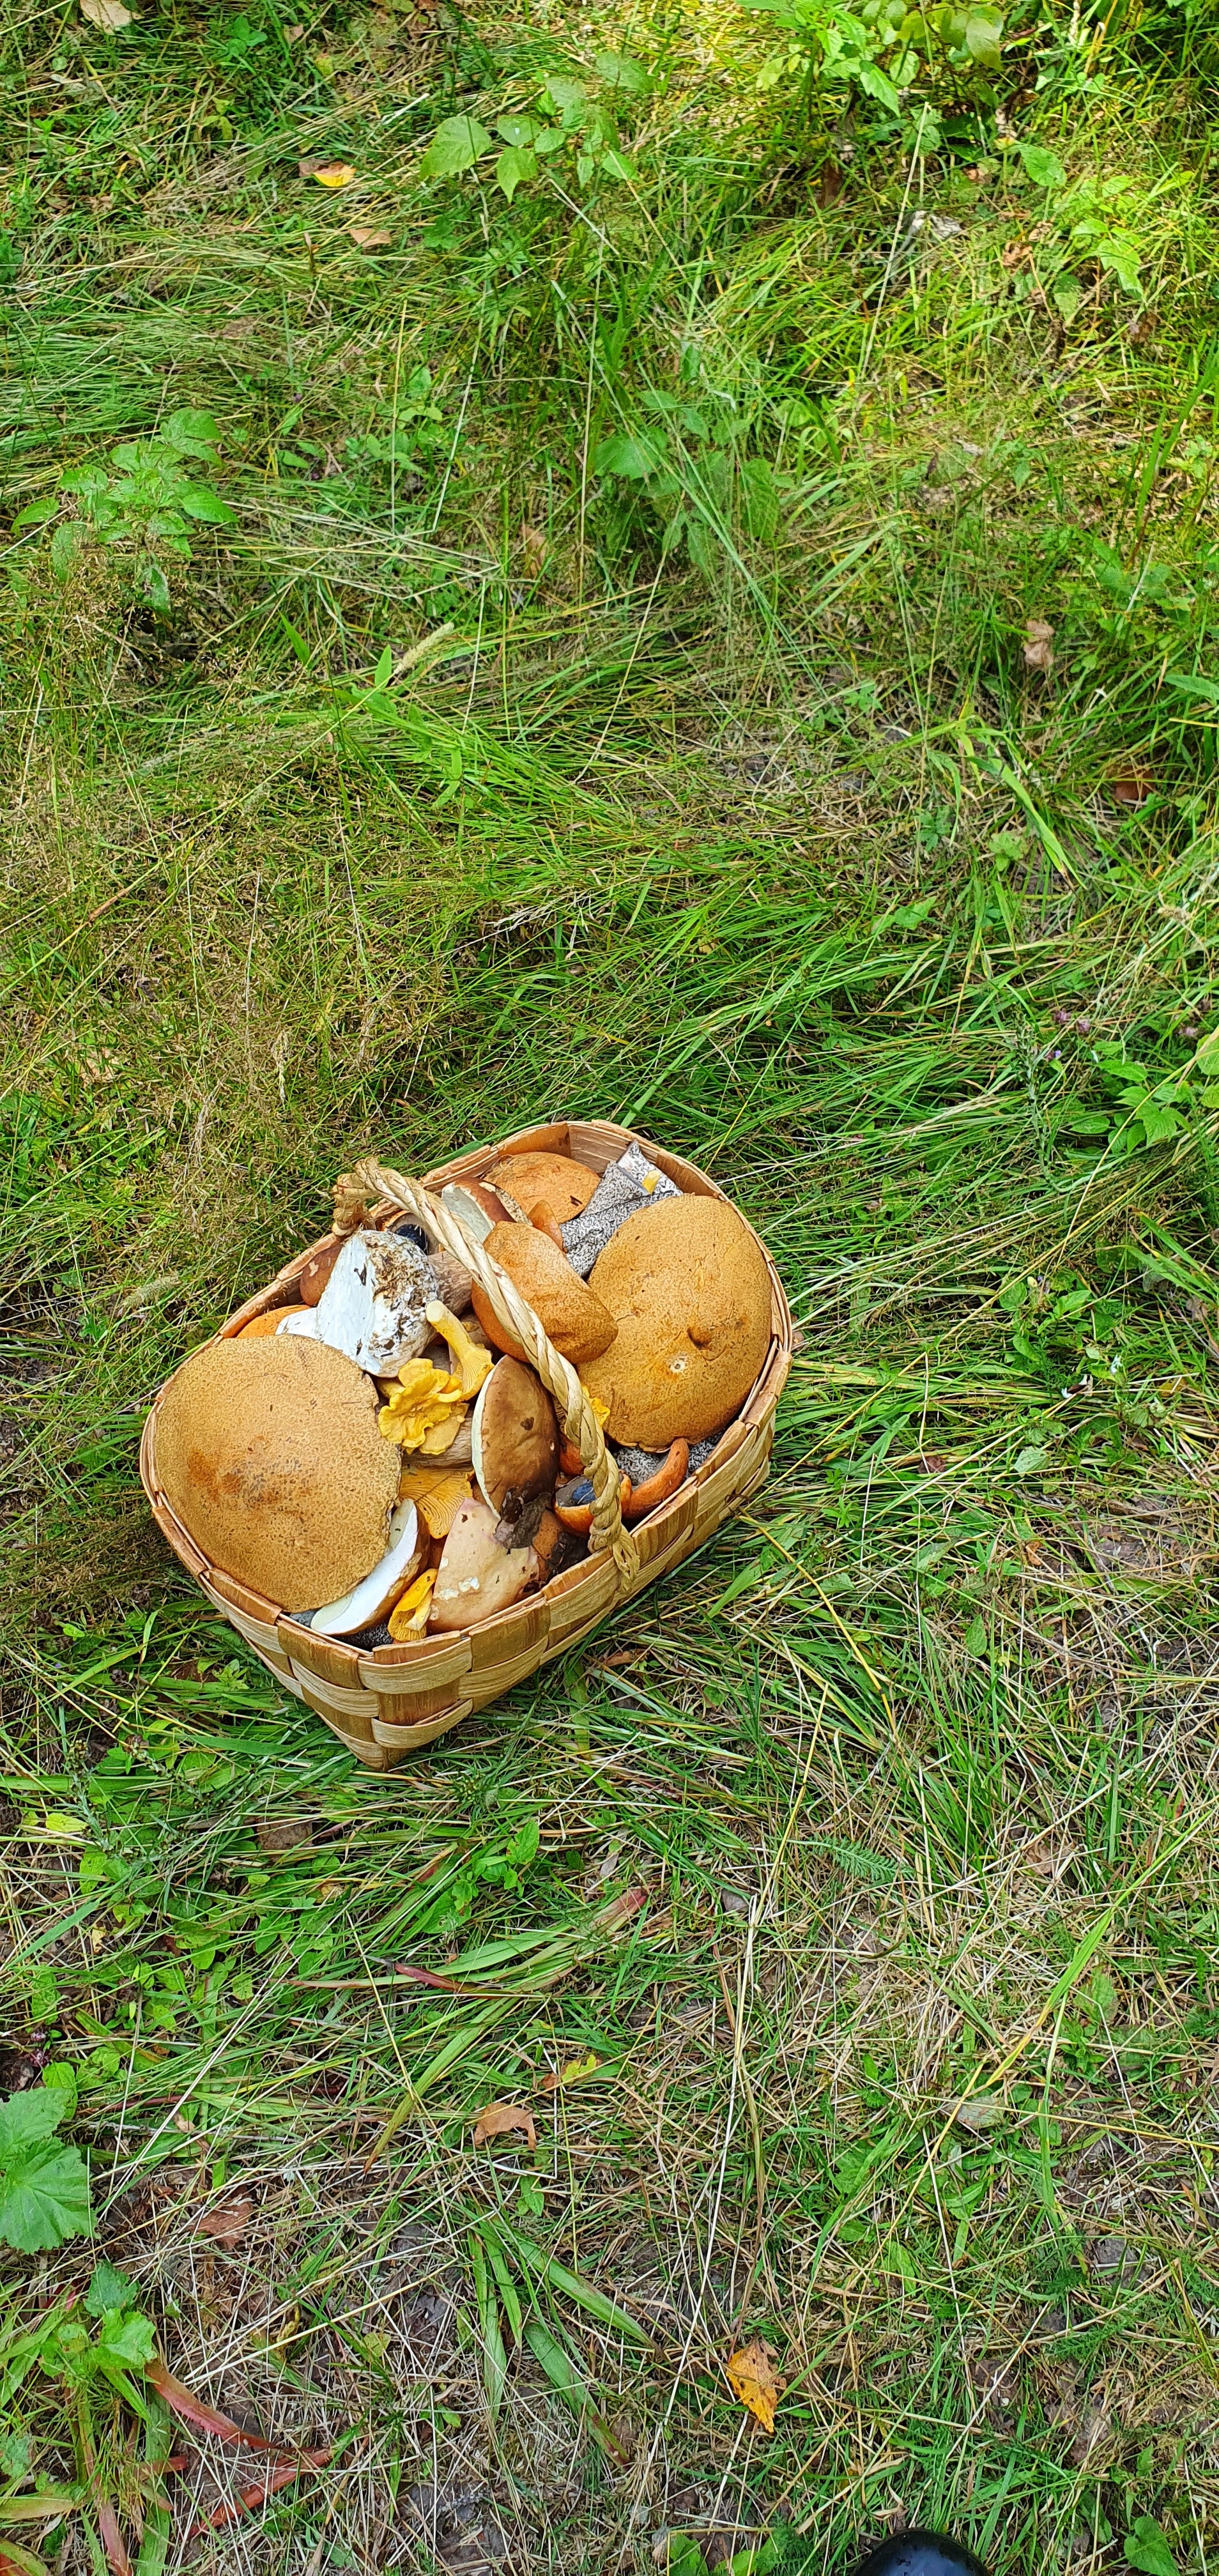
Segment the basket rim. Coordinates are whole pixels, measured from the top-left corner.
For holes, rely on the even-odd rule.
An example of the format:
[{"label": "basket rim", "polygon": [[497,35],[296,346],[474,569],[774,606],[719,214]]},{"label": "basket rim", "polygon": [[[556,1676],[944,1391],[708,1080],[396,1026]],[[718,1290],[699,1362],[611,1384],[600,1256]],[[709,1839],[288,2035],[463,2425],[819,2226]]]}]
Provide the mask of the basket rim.
[{"label": "basket rim", "polygon": [[[179,1518],[158,1483],[155,1459],[155,1423],[163,1398],[187,1359],[223,1340],[233,1338],[255,1317],[292,1302],[289,1294],[307,1263],[336,1239],[333,1229],[297,1254],[184,1357],[156,1391],[143,1425],[139,1459],[141,1483],[162,1533],[186,1570],[247,1616],[277,1630],[288,1653],[298,1640],[333,1648],[343,1657],[385,1671],[413,1671],[422,1683],[443,1652],[468,1637],[493,1638],[500,1624],[515,1618],[522,1604],[512,1604],[472,1629],[368,1648],[345,1638],[323,1639],[304,1621],[213,1562]],[[769,1248],[727,1192],[697,1164],[655,1144],[639,1130],[605,1119],[540,1122],[487,1146],[471,1148],[423,1176],[420,1187],[438,1194],[451,1180],[476,1177],[514,1152],[548,1151],[577,1153],[570,1135],[614,1140],[613,1160],[633,1142],[686,1194],[715,1196],[733,1207],[763,1254],[771,1284],[771,1339],[759,1373],[737,1415],[724,1428],[707,1458],[673,1494],[633,1527],[647,1531],[726,1466],[756,1424],[775,1411],[787,1377],[793,1352],[793,1322],[784,1286]],[[603,1548],[553,1578],[529,1599],[564,1598],[609,1555]],[[401,1212],[384,1200],[371,1210],[369,1222],[382,1226]]]}]

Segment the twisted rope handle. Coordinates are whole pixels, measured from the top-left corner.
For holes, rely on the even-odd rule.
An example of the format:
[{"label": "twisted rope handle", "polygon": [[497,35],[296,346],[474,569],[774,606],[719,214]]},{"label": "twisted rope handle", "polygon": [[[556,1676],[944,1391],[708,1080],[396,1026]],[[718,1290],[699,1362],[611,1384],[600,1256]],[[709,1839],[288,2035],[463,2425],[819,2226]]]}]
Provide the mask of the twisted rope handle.
[{"label": "twisted rope handle", "polygon": [[593,1489],[591,1543],[594,1553],[606,1549],[612,1553],[623,1593],[638,1579],[639,1561],[636,1543],[623,1524],[619,1499],[620,1477],[589,1399],[572,1365],[554,1348],[539,1321],[510,1278],[439,1201],[405,1176],[370,1157],[358,1164],[356,1176],[375,1199],[387,1200],[417,1221],[470,1271],[485,1293],[500,1324],[514,1336],[558,1408],[567,1439],[577,1447]]}]

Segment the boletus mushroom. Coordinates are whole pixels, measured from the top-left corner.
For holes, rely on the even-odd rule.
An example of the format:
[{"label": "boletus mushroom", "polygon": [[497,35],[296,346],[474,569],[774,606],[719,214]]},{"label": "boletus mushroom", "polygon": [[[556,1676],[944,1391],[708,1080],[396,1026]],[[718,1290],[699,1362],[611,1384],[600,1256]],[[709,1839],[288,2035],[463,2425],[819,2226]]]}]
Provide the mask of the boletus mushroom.
[{"label": "boletus mushroom", "polygon": [[581,1212],[597,1190],[599,1175],[573,1158],[554,1152],[527,1151],[505,1156],[488,1174],[488,1185],[505,1202],[511,1215],[537,1223],[539,1210],[559,1226]]},{"label": "boletus mushroom", "polygon": [[333,1637],[353,1636],[385,1619],[389,1611],[406,1590],[419,1565],[424,1543],[414,1501],[401,1501],[390,1519],[389,1546],[379,1563],[342,1598],[314,1611],[310,1624],[314,1632]]},{"label": "boletus mushroom", "polygon": [[378,1435],[376,1388],[351,1360],[317,1340],[283,1336],[225,1339],[193,1353],[168,1383],[155,1419],[154,1452],[158,1482],[178,1519],[211,1562],[292,1614],[338,1600],[378,1564],[386,1552],[391,1514],[397,1502],[401,1453]]},{"label": "boletus mushroom", "polygon": [[589,1393],[609,1403],[608,1430],[611,1439],[666,1453],[675,1439],[691,1443],[724,1427],[739,1411],[757,1378],[770,1343],[771,1283],[762,1249],[735,1209],[716,1197],[689,1194],[671,1197],[628,1218],[596,1261],[588,1284],[616,1321],[616,1339],[606,1352],[581,1365],[581,1379]]},{"label": "boletus mushroom", "polygon": [[432,1596],[428,1626],[434,1630],[453,1630],[475,1625],[516,1601],[537,1577],[538,1560],[531,1545],[506,1548],[497,1535],[498,1513],[483,1500],[474,1499],[461,1505],[445,1540]]},{"label": "boletus mushroom", "polygon": [[428,1257],[411,1238],[362,1227],[344,1241],[315,1309],[317,1338],[340,1351],[373,1376],[390,1375],[421,1351],[431,1335],[425,1312],[428,1300],[439,1296],[439,1283]]},{"label": "boletus mushroom", "polygon": [[497,1521],[518,1515],[524,1505],[553,1492],[558,1470],[559,1438],[555,1412],[551,1399],[532,1370],[520,1362],[506,1356],[497,1363],[480,1392],[471,1422],[474,1476]]},{"label": "boletus mushroom", "polygon": [[[575,1364],[596,1357],[611,1345],[616,1329],[613,1317],[591,1287],[578,1278],[563,1252],[533,1225],[501,1224],[491,1229],[483,1249],[503,1268],[531,1308],[558,1352]],[[476,1281],[472,1293],[473,1311],[491,1341],[517,1358],[524,1356],[513,1335],[500,1323],[484,1291]]]}]

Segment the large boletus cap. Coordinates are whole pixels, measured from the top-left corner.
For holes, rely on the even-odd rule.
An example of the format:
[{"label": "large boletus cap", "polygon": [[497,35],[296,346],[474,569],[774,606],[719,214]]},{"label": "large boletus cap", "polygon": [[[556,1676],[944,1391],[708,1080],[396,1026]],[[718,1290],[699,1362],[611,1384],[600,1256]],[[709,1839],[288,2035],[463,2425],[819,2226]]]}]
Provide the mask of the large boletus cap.
[{"label": "large boletus cap", "polygon": [[481,1390],[473,1415],[472,1436],[474,1473],[485,1498],[499,1516],[512,1496],[522,1503],[553,1492],[558,1472],[559,1442],[556,1415],[551,1399],[532,1370],[507,1356],[498,1362]]},{"label": "large boletus cap", "polygon": [[264,1339],[225,1339],[193,1354],[169,1382],[155,1421],[155,1461],[158,1480],[175,1514],[212,1563],[293,1613],[338,1600],[375,1567],[385,1553],[401,1464],[399,1449],[379,1436],[377,1388],[350,1359],[319,1341],[283,1335]]},{"label": "large boletus cap", "polygon": [[561,1225],[582,1211],[597,1189],[599,1175],[570,1157],[553,1152],[531,1151],[505,1156],[487,1176],[491,1188],[510,1201],[529,1219],[539,1207],[554,1223]]},{"label": "large boletus cap", "polygon": [[[589,1284],[580,1279],[559,1247],[534,1227],[512,1223],[495,1225],[485,1239],[484,1250],[505,1270],[539,1320],[557,1351],[575,1364],[594,1357],[612,1344],[616,1328],[612,1317]],[[518,1345],[499,1322],[481,1287],[476,1282],[471,1293],[474,1313],[495,1345],[521,1357]]]},{"label": "large boletus cap", "polygon": [[763,1252],[739,1215],[724,1202],[708,1196],[680,1195],[630,1216],[597,1260],[588,1285],[617,1321],[616,1339],[606,1352],[580,1367],[586,1391],[610,1405],[606,1428],[611,1438],[659,1452],[677,1438],[693,1441],[722,1429],[739,1411],[759,1374],[771,1336],[771,1287]]}]

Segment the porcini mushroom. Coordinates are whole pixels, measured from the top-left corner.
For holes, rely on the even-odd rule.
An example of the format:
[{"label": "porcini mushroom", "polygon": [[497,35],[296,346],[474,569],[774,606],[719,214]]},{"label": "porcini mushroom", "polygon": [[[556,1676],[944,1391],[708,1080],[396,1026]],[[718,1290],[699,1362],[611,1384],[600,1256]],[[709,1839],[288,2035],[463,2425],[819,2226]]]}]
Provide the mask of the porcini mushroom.
[{"label": "porcini mushroom", "polygon": [[496,1364],[481,1391],[472,1418],[473,1466],[479,1489],[499,1520],[514,1497],[519,1506],[553,1490],[558,1466],[558,1432],[553,1403],[533,1372],[520,1362],[505,1357]]},{"label": "porcini mushroom", "polygon": [[[532,1225],[502,1224],[490,1230],[483,1249],[507,1272],[560,1354],[576,1364],[606,1351],[617,1330],[612,1317],[590,1287],[578,1278],[563,1253]],[[476,1282],[471,1295],[474,1313],[491,1341],[517,1358],[524,1356],[512,1333],[500,1323],[484,1291]]]},{"label": "porcini mushroom", "polygon": [[505,1201],[512,1215],[536,1223],[538,1206],[558,1225],[580,1213],[597,1191],[599,1175],[570,1156],[542,1151],[528,1151],[504,1156],[488,1175],[488,1185]]},{"label": "porcini mushroom", "polygon": [[476,1499],[462,1505],[445,1540],[431,1602],[428,1626],[435,1630],[452,1630],[477,1624],[516,1601],[536,1578],[537,1562],[532,1545],[505,1549],[497,1536],[497,1513],[484,1501]]},{"label": "porcini mushroom", "polygon": [[153,1437],[157,1479],[175,1515],[211,1562],[292,1614],[340,1598],[382,1560],[397,1496],[400,1455],[378,1436],[376,1394],[369,1380],[349,1359],[319,1341],[282,1336],[225,1339],[195,1352],[169,1382],[156,1413]]},{"label": "porcini mushroom", "polygon": [[314,1611],[309,1625],[320,1634],[337,1637],[353,1635],[382,1621],[410,1583],[422,1552],[419,1518],[413,1501],[400,1502],[390,1519],[389,1545],[379,1564],[342,1598]]},{"label": "porcini mushroom", "polygon": [[372,1375],[389,1375],[421,1351],[430,1334],[425,1313],[427,1300],[438,1295],[438,1281],[427,1256],[411,1238],[362,1227],[344,1241],[315,1309],[318,1339],[343,1352]]},{"label": "porcini mushroom", "polygon": [[759,1373],[770,1343],[771,1283],[762,1250],[736,1210],[718,1198],[683,1193],[628,1218],[596,1262],[589,1284],[615,1319],[618,1335],[608,1351],[580,1367],[587,1392],[608,1402],[610,1438],[658,1452],[679,1438],[691,1443],[722,1428],[737,1414]]}]

